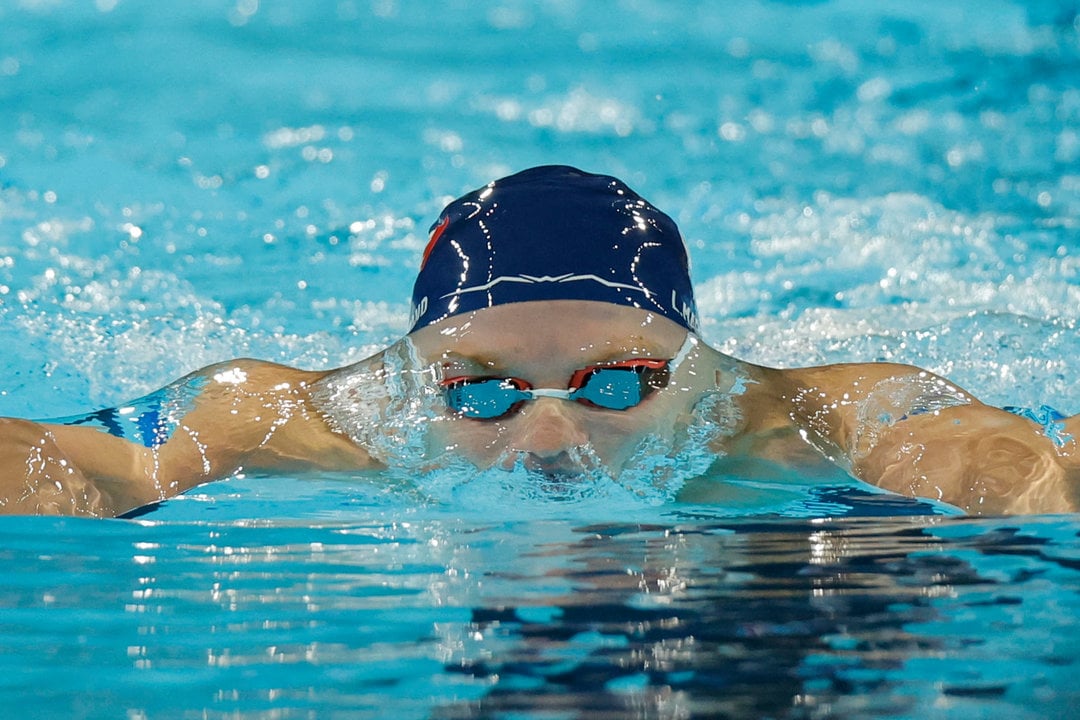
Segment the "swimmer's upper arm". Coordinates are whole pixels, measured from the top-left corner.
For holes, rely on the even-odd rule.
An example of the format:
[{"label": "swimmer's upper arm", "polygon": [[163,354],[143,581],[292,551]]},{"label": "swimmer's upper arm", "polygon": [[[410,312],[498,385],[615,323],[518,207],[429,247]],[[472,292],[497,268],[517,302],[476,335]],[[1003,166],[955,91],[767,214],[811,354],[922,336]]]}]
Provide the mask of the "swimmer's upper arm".
[{"label": "swimmer's upper arm", "polygon": [[371,456],[346,438],[330,429],[324,417],[314,409],[310,397],[311,386],[325,373],[306,371],[254,360],[236,360],[199,371],[207,380],[193,403],[193,408],[182,419],[157,454],[160,475],[169,487],[182,491],[202,482],[227,476],[239,471],[320,469],[337,470],[362,468],[372,465]]},{"label": "swimmer's upper arm", "polygon": [[[1068,512],[1080,507],[1080,453],[1075,436],[1065,447],[1056,446],[1035,422],[984,404],[954,383],[917,367],[890,364],[853,364],[810,369],[793,373],[790,395],[803,406],[792,415],[838,450],[856,476],[888,490],[904,494],[939,499],[974,513]],[[1074,417],[1066,430],[1080,425]]]},{"label": "swimmer's upper arm", "polygon": [[1044,434],[1042,427],[1027,419],[977,402],[908,417],[879,429],[873,443],[868,443],[853,454],[855,473],[867,481],[894,492],[940,499],[974,514],[1072,512],[1080,508],[1080,457],[1075,437],[1060,447]]},{"label": "swimmer's upper arm", "polygon": [[174,384],[197,389],[164,435],[148,448],[91,426],[42,423],[14,419],[0,421],[0,513],[78,514],[113,515],[177,494],[199,484],[229,476],[240,471],[322,469],[337,470],[364,468],[374,464],[367,452],[331,429],[310,402],[310,387],[322,374],[254,360],[237,360],[205,368]]}]

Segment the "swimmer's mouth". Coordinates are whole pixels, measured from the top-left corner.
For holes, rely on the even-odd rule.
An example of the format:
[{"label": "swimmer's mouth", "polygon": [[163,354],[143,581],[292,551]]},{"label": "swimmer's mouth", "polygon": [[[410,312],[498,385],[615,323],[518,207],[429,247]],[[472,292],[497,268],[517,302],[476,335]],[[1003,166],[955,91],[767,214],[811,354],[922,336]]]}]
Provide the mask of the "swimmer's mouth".
[{"label": "swimmer's mouth", "polygon": [[569,452],[552,457],[542,457],[525,453],[506,453],[497,465],[501,469],[511,473],[516,491],[531,499],[547,501],[577,501],[592,497],[613,478],[605,467],[588,454]]},{"label": "swimmer's mouth", "polygon": [[550,472],[546,473],[539,473],[535,471],[530,471],[529,476],[535,479],[538,487],[545,492],[564,492],[580,485],[585,476],[580,472],[570,473],[562,472],[554,473]]},{"label": "swimmer's mouth", "polygon": [[522,464],[529,476],[537,481],[540,486],[547,490],[559,490],[568,486],[580,484],[589,474],[586,468],[580,464],[567,457],[561,457],[553,460],[549,460],[532,457],[525,457]]},{"label": "swimmer's mouth", "polygon": [[505,453],[495,465],[506,471],[522,470],[535,487],[554,490],[580,487],[582,483],[594,477],[600,468],[589,462],[588,458],[578,457],[571,453],[564,453],[551,457],[543,457],[526,453]]}]

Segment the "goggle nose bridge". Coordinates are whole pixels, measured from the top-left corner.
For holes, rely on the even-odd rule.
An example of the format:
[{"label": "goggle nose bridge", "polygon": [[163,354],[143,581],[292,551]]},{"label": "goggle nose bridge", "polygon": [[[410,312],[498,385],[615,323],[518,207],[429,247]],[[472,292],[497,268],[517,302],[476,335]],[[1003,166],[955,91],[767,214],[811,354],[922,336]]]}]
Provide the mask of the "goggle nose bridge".
[{"label": "goggle nose bridge", "polygon": [[543,388],[531,388],[520,391],[528,394],[533,398],[546,397],[567,400],[572,400],[574,395],[580,388],[571,389]]}]

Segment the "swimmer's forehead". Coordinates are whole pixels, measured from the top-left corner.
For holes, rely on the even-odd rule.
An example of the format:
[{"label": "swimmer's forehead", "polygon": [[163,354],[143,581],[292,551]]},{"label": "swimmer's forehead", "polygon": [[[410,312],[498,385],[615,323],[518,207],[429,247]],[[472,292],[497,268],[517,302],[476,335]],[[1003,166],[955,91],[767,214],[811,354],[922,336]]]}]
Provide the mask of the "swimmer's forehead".
[{"label": "swimmer's forehead", "polygon": [[642,337],[595,342],[572,348],[553,348],[532,343],[528,344],[505,345],[498,348],[447,347],[437,351],[430,359],[448,363],[487,369],[512,367],[537,362],[547,364],[574,364],[575,368],[585,365],[619,361],[634,358],[666,358],[670,353],[657,340]]},{"label": "swimmer's forehead", "polygon": [[686,330],[666,319],[645,311],[617,307],[600,303],[575,301],[511,304],[478,312],[420,330],[413,337],[422,356],[431,362],[485,370],[529,370],[533,368],[560,368],[567,370],[638,357],[667,358],[677,351],[686,336]]},{"label": "swimmer's forehead", "polygon": [[686,335],[685,329],[664,317],[639,309],[589,301],[545,301],[504,305],[457,316],[426,327],[410,335],[422,357],[429,361],[471,363],[485,368],[556,367],[576,369],[592,364],[638,357],[662,358],[671,357],[681,345]]}]

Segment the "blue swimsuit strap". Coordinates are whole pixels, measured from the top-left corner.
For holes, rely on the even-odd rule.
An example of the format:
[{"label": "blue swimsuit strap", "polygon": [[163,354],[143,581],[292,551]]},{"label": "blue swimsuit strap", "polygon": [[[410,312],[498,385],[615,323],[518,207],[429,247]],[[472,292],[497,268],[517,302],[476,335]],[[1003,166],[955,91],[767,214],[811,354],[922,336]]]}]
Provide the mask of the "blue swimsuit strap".
[{"label": "blue swimsuit strap", "polygon": [[126,417],[119,408],[105,408],[81,416],[53,419],[44,422],[74,426],[87,425],[104,431],[111,435],[151,448],[158,447],[166,441],[172,432],[161,402],[153,402],[140,409],[137,414],[133,413]]},{"label": "blue swimsuit strap", "polygon": [[208,381],[206,377],[196,375],[160,389],[120,407],[103,409],[80,415],[46,419],[38,422],[49,424],[92,427],[116,437],[153,449],[160,447],[171,437],[185,415],[192,409],[195,399]]},{"label": "blue swimsuit strap", "polygon": [[1003,410],[1027,419],[1041,426],[1045,435],[1058,447],[1062,447],[1073,440],[1073,436],[1065,431],[1065,425],[1062,421],[1068,417],[1052,407],[1044,404],[1035,409],[1017,406],[1004,406]]}]

